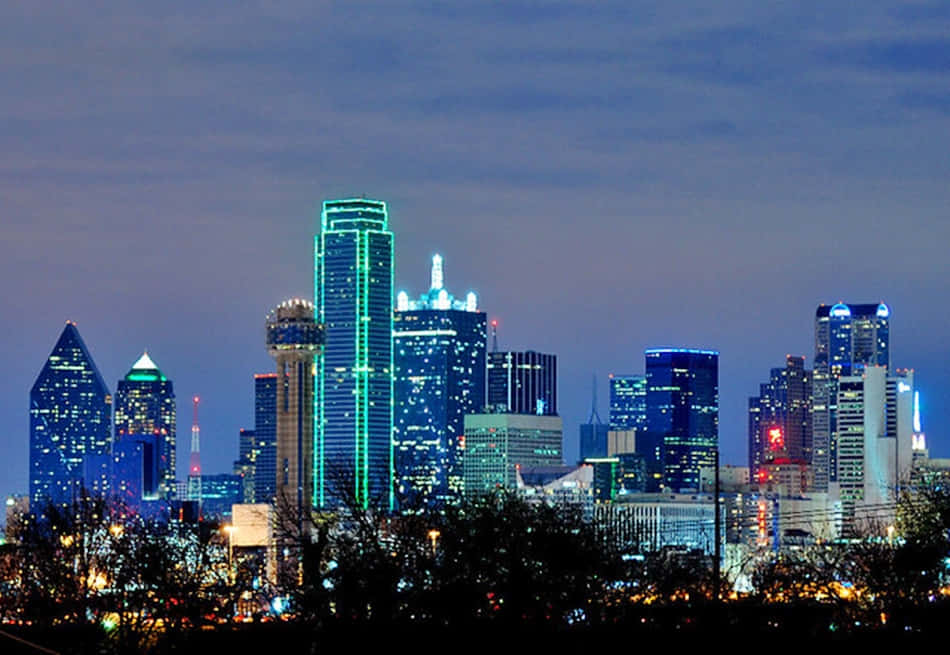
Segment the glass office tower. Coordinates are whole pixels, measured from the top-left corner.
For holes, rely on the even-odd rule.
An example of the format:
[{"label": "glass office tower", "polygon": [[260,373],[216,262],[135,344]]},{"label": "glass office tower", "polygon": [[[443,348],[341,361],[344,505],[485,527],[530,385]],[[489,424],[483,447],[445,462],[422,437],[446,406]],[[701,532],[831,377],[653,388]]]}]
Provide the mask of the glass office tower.
[{"label": "glass office tower", "polygon": [[318,323],[325,325],[326,343],[324,356],[317,361],[315,405],[315,504],[320,507],[333,507],[348,499],[365,508],[392,509],[394,503],[392,438],[393,428],[393,235],[389,229],[386,203],[380,201],[358,198],[323,202],[320,233],[315,238],[315,301]]},{"label": "glass office tower", "polygon": [[459,499],[462,493],[461,446],[464,436],[464,415],[483,412],[485,402],[486,340],[486,316],[477,307],[477,296],[470,291],[463,300],[457,300],[445,290],[441,255],[433,256],[430,290],[412,302],[404,292],[400,292],[394,317],[395,399],[394,448],[397,493],[401,506],[407,509],[431,508]]},{"label": "glass office tower", "polygon": [[700,469],[714,466],[715,450],[718,446],[718,351],[675,348],[671,349],[651,349],[646,351],[647,409],[647,431],[642,446],[638,438],[637,451],[646,458],[650,488],[661,487],[674,491],[700,489]]},{"label": "glass office tower", "polygon": [[813,409],[812,439],[813,449],[811,462],[813,466],[816,490],[827,490],[829,482],[837,481],[837,379],[842,376],[860,375],[868,366],[890,367],[889,326],[891,312],[887,304],[852,304],[839,303],[830,306],[823,304],[817,308],[815,316],[815,348],[812,403]]},{"label": "glass office tower", "polygon": [[116,394],[115,411],[115,438],[117,443],[137,435],[155,435],[157,442],[158,496],[164,499],[172,499],[176,492],[176,404],[173,384],[145,352],[134,364],[126,376],[119,381]]},{"label": "glass office tower", "polygon": [[85,483],[85,458],[92,456],[107,462],[111,444],[110,426],[112,397],[74,323],[68,321],[30,391],[30,466],[29,477],[31,506],[37,514],[41,514],[46,503],[65,505],[79,499]]},{"label": "glass office tower", "polygon": [[608,421],[610,431],[632,430],[643,431],[646,426],[646,377],[642,375],[620,375],[610,374],[609,379],[609,387],[610,401]]}]

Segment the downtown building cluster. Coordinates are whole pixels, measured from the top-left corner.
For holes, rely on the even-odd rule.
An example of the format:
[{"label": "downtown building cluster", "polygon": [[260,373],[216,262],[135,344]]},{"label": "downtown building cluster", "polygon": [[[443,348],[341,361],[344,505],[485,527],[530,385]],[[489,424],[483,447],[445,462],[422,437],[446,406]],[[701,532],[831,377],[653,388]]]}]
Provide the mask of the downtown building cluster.
[{"label": "downtown building cluster", "polygon": [[802,540],[853,535],[862,519],[892,520],[899,485],[917,470],[925,454],[912,371],[891,369],[889,345],[890,310],[885,304],[820,306],[815,319],[816,352],[811,370],[803,357],[789,356],[749,402],[749,467],[719,467],[719,352],[678,346],[645,350],[642,373],[610,375],[608,421],[600,419],[595,396],[589,420],[580,427],[580,459],[566,463],[562,420],[558,413],[557,357],[544,352],[498,350],[495,322],[489,323],[474,291],[457,298],[446,288],[443,258],[433,256],[428,290],[415,298],[394,290],[394,239],[385,202],[358,198],[324,201],[314,248],[314,298],[283,301],[266,315],[263,344],[276,366],[253,376],[254,425],[238,434],[238,458],[231,473],[202,475],[198,454],[197,398],[188,479],[177,481],[175,396],[171,382],[146,353],[119,382],[114,400],[73,323],[68,324],[31,391],[30,502],[35,511],[46,503],[67,504],[85,493],[119,500],[132,511],[170,517],[201,516],[232,520],[236,546],[260,547],[260,517],[288,508],[305,513],[350,507],[382,513],[432,513],[460,500],[506,488],[531,500],[573,507],[643,550],[676,545],[712,553],[717,545],[776,547]]}]

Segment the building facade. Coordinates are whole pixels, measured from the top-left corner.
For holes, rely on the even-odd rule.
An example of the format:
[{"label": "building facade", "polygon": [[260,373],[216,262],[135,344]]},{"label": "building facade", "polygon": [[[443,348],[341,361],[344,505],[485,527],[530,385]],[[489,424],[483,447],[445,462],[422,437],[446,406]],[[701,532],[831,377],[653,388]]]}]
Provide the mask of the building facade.
[{"label": "building facade", "polygon": [[399,293],[393,321],[393,336],[395,377],[394,388],[395,412],[393,442],[396,493],[400,505],[403,509],[433,507],[457,500],[462,493],[461,445],[464,435],[464,415],[483,412],[485,403],[486,339],[486,316],[477,308],[477,296],[470,291],[464,300],[457,300],[445,290],[441,256],[433,256],[430,290],[412,302],[404,291]]},{"label": "building facade", "polygon": [[646,350],[647,410],[647,430],[642,445],[637,438],[637,450],[647,461],[648,475],[652,475],[651,490],[660,486],[675,492],[699,489],[701,469],[714,466],[718,444],[718,352],[707,350],[667,348]]},{"label": "building facade", "polygon": [[359,198],[323,202],[320,231],[315,241],[315,300],[318,322],[326,327],[325,355],[318,359],[315,402],[316,502],[319,507],[337,507],[346,497],[364,508],[392,509],[394,505],[393,428],[393,235],[389,229],[387,208],[384,202]]},{"label": "building facade", "polygon": [[34,512],[40,514],[47,503],[66,505],[80,498],[86,484],[85,457],[92,456],[107,459],[111,449],[111,419],[112,397],[74,323],[68,321],[30,391],[30,469],[29,473],[30,499]]},{"label": "building facade", "polygon": [[269,353],[277,365],[276,379],[276,474],[275,489],[277,502],[307,513],[313,505],[314,491],[313,473],[314,469],[314,362],[320,359],[324,340],[323,328],[315,321],[313,304],[304,299],[291,299],[280,304],[268,314],[266,324],[266,342]]},{"label": "building facade", "polygon": [[812,462],[816,489],[827,490],[829,483],[837,480],[837,431],[836,416],[837,380],[840,376],[859,375],[866,366],[890,366],[889,328],[891,312],[887,304],[851,304],[839,303],[831,306],[822,304],[817,308],[815,316],[815,351],[813,377],[812,418]]},{"label": "building facade", "polygon": [[487,405],[490,411],[514,414],[532,414],[548,416],[557,416],[557,359],[555,355],[529,351],[522,352],[503,351],[489,353],[487,359]]},{"label": "building facade", "polygon": [[518,470],[539,467],[562,466],[563,429],[561,417],[525,414],[477,414],[464,417],[463,478],[465,496],[474,497],[500,489],[516,490],[518,482]]},{"label": "building facade", "polygon": [[784,368],[772,368],[769,382],[761,385],[759,395],[749,399],[749,468],[751,476],[756,477],[764,464],[782,460],[801,465],[810,465],[812,458],[811,400],[812,396],[811,372],[805,369],[805,357],[787,355]]},{"label": "building facade", "polygon": [[277,465],[277,394],[278,378],[276,372],[267,374],[254,374],[254,406],[255,426],[254,431],[256,443],[254,490],[255,503],[272,503],[276,495]]},{"label": "building facade", "polygon": [[134,364],[126,376],[119,381],[116,394],[114,423],[116,443],[141,435],[154,435],[157,443],[158,497],[168,500],[176,496],[176,399],[172,381],[166,377],[146,352]]},{"label": "building facade", "polygon": [[624,431],[633,430],[644,431],[646,427],[646,375],[620,375],[610,374],[609,379],[609,386],[610,402],[608,422],[611,431]]}]

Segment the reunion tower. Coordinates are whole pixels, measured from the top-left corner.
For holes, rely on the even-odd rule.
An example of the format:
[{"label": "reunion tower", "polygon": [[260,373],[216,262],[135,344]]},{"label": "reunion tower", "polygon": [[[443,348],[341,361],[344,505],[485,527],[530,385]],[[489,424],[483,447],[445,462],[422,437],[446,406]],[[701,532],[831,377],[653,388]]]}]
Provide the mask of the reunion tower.
[{"label": "reunion tower", "polygon": [[303,299],[291,299],[280,304],[266,316],[266,342],[269,353],[276,361],[277,385],[277,427],[276,493],[277,501],[308,513],[313,504],[314,442],[314,359],[323,353],[324,335],[323,326],[316,322],[313,303]]}]

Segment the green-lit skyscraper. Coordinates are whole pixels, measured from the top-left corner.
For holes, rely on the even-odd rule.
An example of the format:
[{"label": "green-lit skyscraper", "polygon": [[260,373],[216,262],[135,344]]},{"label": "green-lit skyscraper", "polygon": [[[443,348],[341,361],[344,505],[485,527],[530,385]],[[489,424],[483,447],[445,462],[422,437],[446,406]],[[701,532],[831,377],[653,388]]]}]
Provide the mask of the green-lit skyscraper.
[{"label": "green-lit skyscraper", "polygon": [[315,302],[318,322],[325,326],[325,352],[317,362],[315,392],[315,448],[314,503],[319,507],[333,507],[349,499],[357,501],[361,506],[390,510],[393,505],[393,356],[392,339],[393,315],[393,235],[389,230],[386,204],[381,201],[358,198],[323,202],[321,229],[315,240]]}]

